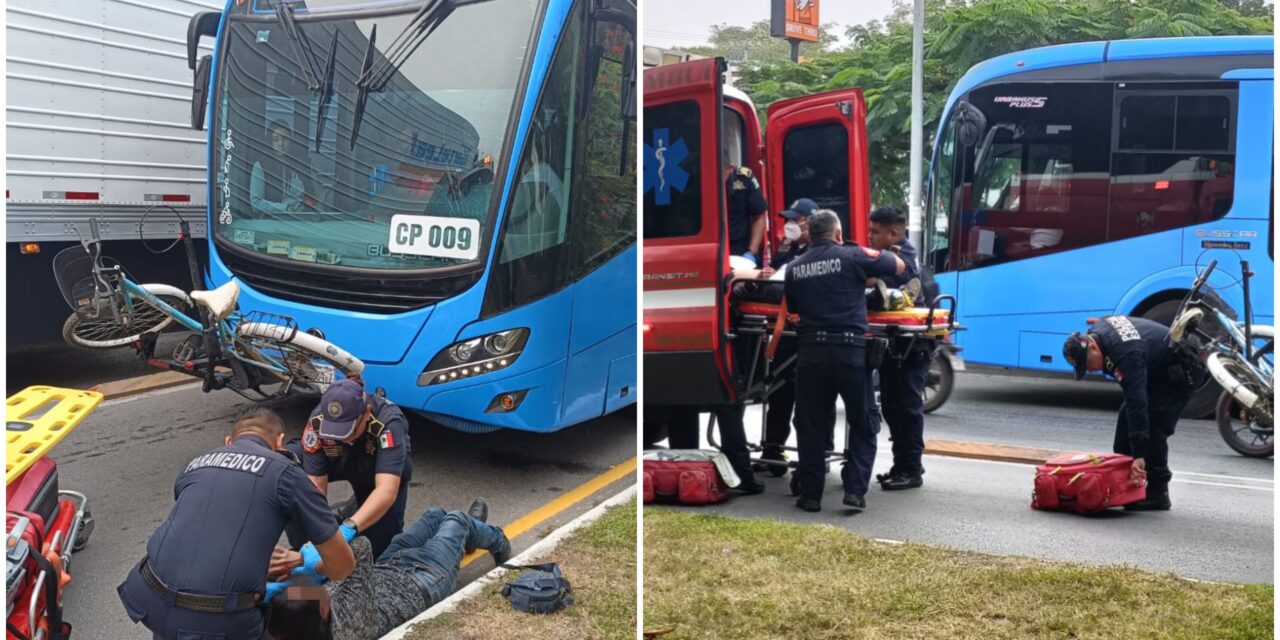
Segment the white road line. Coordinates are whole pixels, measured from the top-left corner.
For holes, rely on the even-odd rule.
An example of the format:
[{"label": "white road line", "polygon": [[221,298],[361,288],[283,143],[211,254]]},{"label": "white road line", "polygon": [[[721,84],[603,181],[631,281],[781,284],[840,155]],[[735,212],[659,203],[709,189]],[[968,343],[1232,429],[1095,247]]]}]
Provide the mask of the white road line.
[{"label": "white road line", "polygon": [[1176,472],[1180,475],[1184,475],[1231,480],[1237,480],[1273,484],[1275,480],[1262,478],[1236,476],[1217,474],[1211,474],[1192,472]]},{"label": "white road line", "polygon": [[1222,487],[1271,492],[1274,492],[1274,487],[1262,486],[1241,485],[1237,484],[1219,483],[1191,480],[1186,480],[1175,477],[1172,482],[1180,483]]}]

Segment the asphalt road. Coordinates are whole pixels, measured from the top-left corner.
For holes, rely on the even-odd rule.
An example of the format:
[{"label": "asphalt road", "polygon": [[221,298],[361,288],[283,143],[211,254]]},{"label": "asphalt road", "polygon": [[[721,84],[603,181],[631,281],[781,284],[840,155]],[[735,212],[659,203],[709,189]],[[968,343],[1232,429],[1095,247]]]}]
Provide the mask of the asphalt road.
[{"label": "asphalt road", "polygon": [[[926,455],[925,487],[891,494],[874,486],[868,496],[868,511],[854,516],[842,507],[838,472],[829,475],[823,513],[809,514],[796,509],[785,479],[758,473],[768,486],[764,495],[736,497],[726,504],[703,510],[744,517],[767,517],[840,526],[860,535],[891,540],[920,542],[988,553],[1022,555],[1063,561],[1131,565],[1193,578],[1248,583],[1273,581],[1274,486],[1272,461],[1242,458],[1224,444],[1210,420],[1183,420],[1170,443],[1173,511],[1162,513],[1130,513],[1117,510],[1098,518],[1030,510],[1033,466]],[[1110,449],[1116,412],[1121,402],[1118,386],[1108,383],[1079,383],[965,373],[958,378],[956,390],[948,403],[926,419],[926,437],[1087,451]],[[886,426],[881,430],[876,472],[887,470],[892,461]],[[754,408],[747,417],[749,439],[759,439],[760,413]]]},{"label": "asphalt road", "polygon": [[[198,388],[183,387],[105,403],[52,451],[59,468],[61,487],[87,493],[96,525],[87,547],[72,558],[72,582],[65,594],[66,617],[80,630],[92,629],[91,637],[108,639],[149,637],[145,629],[129,622],[114,590],[144,552],[146,541],[173,506],[173,482],[179,470],[194,456],[222,444],[234,416],[248,402],[229,392],[204,395]],[[504,526],[635,455],[635,411],[630,409],[549,435],[504,431],[481,435],[462,434],[410,418],[414,468],[406,520],[411,520],[432,506],[466,509],[474,497],[485,497],[490,505],[490,521]],[[80,365],[68,374],[35,374],[63,355],[45,353],[45,364],[33,365],[9,354],[10,391],[35,383],[85,387],[98,382],[147,372],[118,357],[80,358]],[[602,489],[512,541],[516,553],[632,483],[629,476]],[[299,434],[312,403],[279,400],[272,406],[284,416],[292,437]],[[459,587],[492,568],[492,560],[486,555],[464,569]],[[338,483],[331,487],[332,502],[350,496],[349,485]]]}]

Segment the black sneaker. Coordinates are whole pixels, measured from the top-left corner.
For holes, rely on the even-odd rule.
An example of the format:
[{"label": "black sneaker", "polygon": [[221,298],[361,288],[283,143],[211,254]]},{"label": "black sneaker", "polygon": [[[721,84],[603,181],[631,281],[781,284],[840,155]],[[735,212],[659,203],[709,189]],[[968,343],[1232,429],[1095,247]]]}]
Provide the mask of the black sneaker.
[{"label": "black sneaker", "polygon": [[475,520],[482,522],[487,522],[488,510],[487,502],[482,498],[476,498],[473,502],[468,511],[468,515]]},{"label": "black sneaker", "polygon": [[1152,496],[1138,502],[1124,505],[1124,509],[1128,511],[1167,511],[1171,509],[1171,501],[1168,494]]},{"label": "black sneaker", "polygon": [[904,490],[918,488],[923,485],[923,479],[921,475],[909,474],[896,474],[879,481],[882,489],[887,491]]},{"label": "black sneaker", "polygon": [[821,504],[819,500],[814,500],[803,498],[799,498],[796,503],[796,506],[807,512],[821,512]]},{"label": "black sneaker", "polygon": [[862,512],[866,507],[865,497],[863,496],[850,493],[845,493],[842,501],[844,505],[848,506],[852,512]]}]

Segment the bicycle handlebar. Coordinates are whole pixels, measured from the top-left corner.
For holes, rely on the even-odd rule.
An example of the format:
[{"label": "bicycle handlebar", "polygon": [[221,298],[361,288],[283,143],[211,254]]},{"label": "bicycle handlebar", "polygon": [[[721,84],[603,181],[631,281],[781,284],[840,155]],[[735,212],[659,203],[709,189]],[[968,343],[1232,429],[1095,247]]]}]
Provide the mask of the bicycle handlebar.
[{"label": "bicycle handlebar", "polygon": [[1213,272],[1217,264],[1217,260],[1213,260],[1208,265],[1205,271],[1196,278],[1190,291],[1189,297],[1193,297],[1206,282],[1211,273]]}]

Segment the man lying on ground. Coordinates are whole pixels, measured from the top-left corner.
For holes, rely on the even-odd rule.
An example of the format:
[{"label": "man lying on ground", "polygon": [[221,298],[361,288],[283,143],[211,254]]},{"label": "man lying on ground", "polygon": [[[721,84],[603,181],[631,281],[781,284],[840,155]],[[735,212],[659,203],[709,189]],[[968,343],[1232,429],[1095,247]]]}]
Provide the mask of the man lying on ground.
[{"label": "man lying on ground", "polygon": [[[473,549],[487,549],[499,565],[510,558],[510,543],[501,528],[486,524],[488,509],[484,499],[477,499],[466,513],[433,508],[407,529],[393,538],[388,548],[374,561],[369,540],[359,536],[350,543],[356,558],[356,569],[345,579],[318,587],[310,575],[296,579],[271,599],[268,632],[278,640],[375,640],[447,597],[455,590],[462,556]],[[278,547],[272,557],[271,575],[280,575],[305,565],[304,558],[295,552]]]}]

